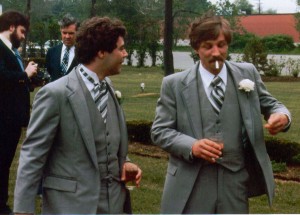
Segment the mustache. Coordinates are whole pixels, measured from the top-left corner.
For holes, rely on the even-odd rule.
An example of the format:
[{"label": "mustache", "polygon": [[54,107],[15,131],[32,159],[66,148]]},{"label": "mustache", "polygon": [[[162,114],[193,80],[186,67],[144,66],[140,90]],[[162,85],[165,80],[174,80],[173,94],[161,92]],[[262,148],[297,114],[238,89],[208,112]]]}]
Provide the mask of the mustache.
[{"label": "mustache", "polygon": [[224,59],[220,57],[215,57],[213,58],[208,62],[212,63],[216,61],[222,61],[223,63]]}]

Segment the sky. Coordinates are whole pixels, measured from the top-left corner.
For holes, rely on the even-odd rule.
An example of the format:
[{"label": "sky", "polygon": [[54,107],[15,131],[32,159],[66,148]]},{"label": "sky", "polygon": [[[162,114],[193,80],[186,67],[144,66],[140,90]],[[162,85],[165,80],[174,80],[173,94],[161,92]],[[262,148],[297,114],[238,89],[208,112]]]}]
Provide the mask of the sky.
[{"label": "sky", "polygon": [[[297,3],[296,5],[297,0],[260,0],[261,7],[262,11],[265,11],[269,9],[272,9],[277,11],[277,13],[294,13],[298,11],[297,8]],[[255,6],[254,7],[256,10],[258,7],[259,0],[248,0],[249,3]],[[218,1],[216,0],[209,0],[210,2],[215,3]],[[234,0],[229,0],[232,2],[234,2]]]}]

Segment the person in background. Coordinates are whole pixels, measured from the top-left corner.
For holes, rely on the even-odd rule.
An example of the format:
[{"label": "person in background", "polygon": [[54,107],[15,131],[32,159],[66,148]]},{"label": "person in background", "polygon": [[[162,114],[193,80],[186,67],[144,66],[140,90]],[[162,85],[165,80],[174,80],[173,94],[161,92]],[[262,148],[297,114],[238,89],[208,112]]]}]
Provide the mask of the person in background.
[{"label": "person in background", "polygon": [[[160,97],[157,104],[155,119],[151,129],[152,141],[170,154],[162,200],[161,212],[171,214],[220,214],[249,213],[248,197],[267,194],[271,206],[275,186],[271,163],[266,150],[263,131],[264,126],[273,135],[290,128],[291,116],[286,107],[272,96],[266,89],[256,68],[250,63],[239,63],[227,61],[228,47],[232,39],[232,31],[228,21],[221,17],[209,13],[192,23],[189,35],[191,46],[198,53],[200,60],[191,68],[185,71],[168,76],[163,79]],[[266,119],[266,125],[262,125],[261,114]]]},{"label": "person in background", "polygon": [[75,48],[76,32],[79,26],[79,22],[73,17],[69,14],[67,14],[58,22],[60,29],[62,39],[62,43],[49,49],[46,56],[46,68],[51,77],[51,81],[57,80],[59,78],[69,73],[74,67],[78,65],[78,62],[75,55]]},{"label": "person in background", "polygon": [[143,173],[139,167],[128,160],[128,138],[125,117],[122,109],[117,100],[112,83],[108,76],[120,74],[124,58],[128,55],[125,48],[124,40],[126,29],[121,21],[107,18],[94,17],[85,21],[78,30],[76,42],[76,53],[79,63],[68,75],[46,85],[40,89],[34,100],[32,114],[24,143],[21,150],[14,196],[14,214],[33,214],[35,210],[35,198],[41,177],[43,181],[42,214],[112,214],[131,213],[128,193],[125,188],[125,182],[133,180],[138,187]]},{"label": "person in background", "polygon": [[27,126],[29,120],[30,110],[30,94],[29,90],[30,82],[30,78],[36,75],[37,71],[37,65],[32,60],[25,69],[18,49],[21,43],[24,40],[30,24],[28,18],[22,14],[16,11],[5,11],[0,17],[0,214],[8,214],[12,211],[7,204],[8,198],[9,176],[10,167],[15,154],[16,149],[21,133],[21,128]]}]

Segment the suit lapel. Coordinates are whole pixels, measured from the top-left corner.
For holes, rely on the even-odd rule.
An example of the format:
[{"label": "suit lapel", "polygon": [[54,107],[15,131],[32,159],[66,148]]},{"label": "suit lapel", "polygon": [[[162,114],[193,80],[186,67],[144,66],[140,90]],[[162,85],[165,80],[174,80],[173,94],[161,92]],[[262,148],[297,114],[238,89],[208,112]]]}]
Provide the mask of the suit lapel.
[{"label": "suit lapel", "polygon": [[253,121],[252,119],[253,115],[251,107],[250,97],[247,93],[242,90],[238,90],[239,84],[243,79],[247,78],[242,75],[241,71],[228,62],[225,62],[229,75],[231,75],[237,92],[240,109],[241,112],[244,125],[247,131],[248,136],[251,142],[255,141],[254,140],[254,132]]},{"label": "suit lapel", "polygon": [[92,161],[96,168],[98,168],[97,158],[96,151],[95,143],[91,121],[88,108],[83,92],[82,87],[80,83],[78,71],[74,69],[70,74],[68,83],[66,87],[68,88],[68,98],[75,116],[82,137],[88,151],[91,157]]},{"label": "suit lapel", "polygon": [[[182,82],[183,87],[182,92],[182,96],[184,104],[188,111],[187,111],[193,133],[194,133],[195,138],[199,139],[203,137],[202,130],[201,110],[200,105],[200,89],[201,89],[199,85],[203,83],[198,81],[199,77],[198,71],[199,69],[199,61],[190,71],[184,78]],[[193,95],[197,94],[197,96],[196,97]]]}]

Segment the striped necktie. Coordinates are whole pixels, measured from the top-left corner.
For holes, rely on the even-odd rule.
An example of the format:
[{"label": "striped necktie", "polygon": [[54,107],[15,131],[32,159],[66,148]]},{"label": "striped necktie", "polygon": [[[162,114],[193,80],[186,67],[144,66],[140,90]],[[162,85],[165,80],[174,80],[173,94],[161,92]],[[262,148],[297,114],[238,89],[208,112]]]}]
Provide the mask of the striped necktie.
[{"label": "striped necktie", "polygon": [[61,64],[61,69],[64,75],[67,74],[68,67],[69,55],[70,47],[66,47],[63,58]]},{"label": "striped necktie", "polygon": [[106,123],[107,113],[107,109],[108,93],[107,82],[104,80],[100,81],[100,84],[95,82],[93,78],[86,73],[82,67],[80,69],[81,73],[82,71],[83,76],[87,78],[94,86],[95,87],[91,90],[94,92],[93,98],[98,109],[99,110],[104,121],[104,123]]},{"label": "striped necktie", "polygon": [[20,55],[20,54],[16,48],[13,48],[13,50],[17,59],[19,64],[22,69],[23,72],[24,70],[24,68],[21,56]]},{"label": "striped necktie", "polygon": [[211,103],[216,114],[218,115],[221,109],[222,105],[224,101],[225,94],[223,88],[221,87],[222,81],[222,80],[219,76],[215,76],[212,82],[211,81],[211,85],[213,88],[211,92],[211,99],[212,97]]}]

